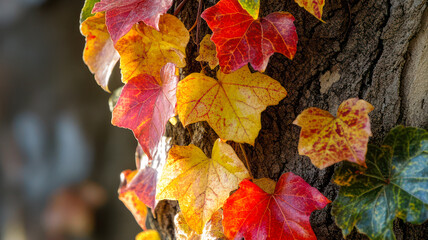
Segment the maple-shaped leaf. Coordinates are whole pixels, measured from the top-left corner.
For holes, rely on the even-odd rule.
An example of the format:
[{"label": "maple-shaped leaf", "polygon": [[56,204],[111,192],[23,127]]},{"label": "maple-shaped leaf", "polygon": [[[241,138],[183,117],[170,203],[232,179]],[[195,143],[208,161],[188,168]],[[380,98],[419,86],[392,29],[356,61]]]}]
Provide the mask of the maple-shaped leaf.
[{"label": "maple-shaped leaf", "polygon": [[222,139],[238,142],[245,142],[253,145],[256,138],[261,127],[261,112],[265,110],[268,105],[275,105],[286,96],[286,91],[281,84],[268,76],[257,72],[252,74],[247,65],[230,74],[225,74],[220,71],[217,72],[218,81],[200,73],[193,73],[178,83],[177,95],[177,111],[180,119],[184,126],[200,121],[207,121],[209,124]]},{"label": "maple-shaped leaf", "polygon": [[80,18],[80,23],[84,22],[88,17],[94,16],[94,14],[92,12],[93,6],[94,8],[95,3],[99,2],[101,0],[85,0],[84,5],[81,11]]},{"label": "maple-shaped leaf", "polygon": [[340,161],[347,160],[365,166],[365,156],[367,149],[368,140],[371,135],[370,122],[368,114],[374,109],[372,105],[365,101],[356,98],[352,98],[343,102],[338,109],[336,118],[328,112],[317,108],[309,108],[303,111],[296,119],[293,123],[301,127],[301,131],[298,148],[299,154],[308,156],[316,167],[322,169]]},{"label": "maple-shaped leaf", "polygon": [[332,211],[337,224],[342,230],[344,236],[349,235],[354,226],[362,233],[366,234],[372,240],[390,240],[395,239],[393,228],[393,220],[397,217],[413,224],[421,224],[428,219],[428,196],[427,192],[428,186],[428,131],[421,129],[400,126],[393,129],[386,137],[381,148],[369,145],[366,162],[368,167],[366,168],[350,163],[345,163],[335,171],[334,181],[341,186],[339,193],[333,204]]},{"label": "maple-shaped leaf", "polygon": [[139,198],[134,191],[126,191],[128,183],[131,182],[137,173],[137,171],[126,170],[121,173],[121,185],[119,189],[119,198],[124,204],[132,214],[139,225],[142,229],[146,230],[146,219],[148,210],[146,206]]},{"label": "maple-shaped leaf", "polygon": [[160,16],[168,11],[174,0],[159,0],[155,1],[149,0],[101,0],[100,2],[96,3],[93,9],[93,12],[101,12],[105,11],[106,15],[106,22],[110,35],[115,43],[122,37],[129,32],[133,25],[141,21],[159,31],[159,22]]},{"label": "maple-shaped leaf", "polygon": [[229,239],[263,240],[302,239],[317,239],[311,227],[309,219],[312,212],[324,208],[330,201],[320,193],[317,189],[312,187],[301,178],[293,173],[289,172],[283,174],[276,185],[273,193],[267,193],[254,183],[246,179],[239,184],[240,188],[228,198],[223,208],[223,223],[225,234]]},{"label": "maple-shaped leaf", "polygon": [[325,0],[294,0],[299,6],[304,8],[310,13],[317,18],[322,21],[322,14],[323,8],[325,4]]},{"label": "maple-shaped leaf", "polygon": [[210,40],[211,35],[207,34],[202,40],[200,44],[199,52],[199,56],[195,59],[198,61],[204,61],[208,62],[211,69],[213,69],[219,64],[217,56],[215,44]]},{"label": "maple-shaped leaf", "polygon": [[153,152],[164,133],[168,119],[175,115],[176,95],[176,90],[178,79],[176,72],[175,64],[169,63],[162,68],[161,74],[161,83],[158,82],[155,77],[145,74],[133,78],[124,86],[118,101],[113,111],[112,124],[119,127],[128,128],[132,130],[139,143],[144,151],[150,159],[153,157]]},{"label": "maple-shaped leaf", "polygon": [[168,62],[174,63],[181,68],[185,66],[185,49],[189,39],[189,34],[183,23],[176,17],[165,13],[160,19],[159,26],[160,32],[142,23],[134,26],[124,37],[119,40],[115,46],[120,55],[120,66],[122,74],[122,81],[126,83],[128,80],[141,74],[147,74],[153,76],[160,81],[159,76],[160,69]]},{"label": "maple-shaped leaf", "polygon": [[159,234],[156,230],[148,230],[140,233],[135,237],[135,240],[161,240],[161,238]]},{"label": "maple-shaped leaf", "polygon": [[260,6],[260,0],[238,0],[243,9],[245,9],[254,19],[258,19]]},{"label": "maple-shaped leaf", "polygon": [[199,234],[201,234],[206,223],[210,220],[212,216],[223,204],[229,196],[230,192],[234,190],[238,187],[238,183],[243,179],[250,176],[244,165],[237,156],[230,145],[218,139],[215,143],[212,150],[212,158],[208,158],[201,149],[193,145],[185,146],[173,146],[169,152],[167,162],[163,169],[162,175],[157,185],[156,200],[161,200],[165,199],[178,200],[180,208],[188,225]]},{"label": "maple-shaped leaf", "polygon": [[105,17],[103,13],[97,13],[95,16],[89,17],[82,23],[80,28],[81,32],[86,38],[86,43],[83,54],[83,60],[90,70],[95,76],[96,81],[104,90],[108,91],[108,82],[114,67],[119,59],[119,54],[115,49],[106,28],[105,21]]},{"label": "maple-shaped leaf", "polygon": [[240,68],[250,62],[254,69],[263,72],[267,66],[270,56],[276,52],[280,53],[292,60],[296,52],[297,42],[297,36],[296,29],[293,22],[294,18],[290,13],[282,12],[272,13],[265,17],[260,19],[254,19],[247,11],[243,9],[238,0],[221,0],[216,5],[205,10],[201,16],[207,21],[208,25],[213,32],[211,40],[215,43],[217,51],[217,55],[221,69],[225,73],[230,73]]},{"label": "maple-shaped leaf", "polygon": [[174,221],[176,233],[175,235],[178,240],[217,240],[226,239],[226,238],[223,232],[222,220],[223,216],[223,212],[220,208],[218,211],[213,214],[211,218],[206,224],[201,235],[197,234],[194,230],[189,227],[182,213],[180,212],[175,216]]}]

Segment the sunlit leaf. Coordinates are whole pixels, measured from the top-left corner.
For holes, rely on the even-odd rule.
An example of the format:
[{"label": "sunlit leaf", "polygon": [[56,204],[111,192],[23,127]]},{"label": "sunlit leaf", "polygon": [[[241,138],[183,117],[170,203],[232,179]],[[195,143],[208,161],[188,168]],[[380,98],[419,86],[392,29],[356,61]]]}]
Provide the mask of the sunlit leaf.
[{"label": "sunlit leaf", "polygon": [[365,166],[365,156],[367,149],[368,140],[371,135],[370,124],[368,113],[374,109],[372,105],[365,101],[354,98],[345,101],[339,106],[336,118],[326,111],[316,108],[309,108],[303,111],[296,119],[293,123],[301,127],[300,139],[298,149],[300,155],[307,155],[315,166],[322,169],[340,161],[347,160]]},{"label": "sunlit leaf", "polygon": [[230,74],[225,74],[220,71],[217,72],[218,81],[200,73],[194,73],[179,82],[177,93],[177,110],[180,119],[184,126],[200,121],[207,121],[210,125],[222,139],[231,140],[237,142],[253,144],[261,127],[261,112],[265,110],[268,105],[275,105],[286,96],[286,91],[278,82],[266,75],[259,73],[251,73],[248,67],[244,67]]},{"label": "sunlit leaf", "polygon": [[262,240],[266,239],[271,240],[300,239],[317,239],[310,225],[309,219],[312,212],[324,208],[330,201],[321,194],[317,189],[312,187],[301,178],[293,173],[289,172],[283,174],[277,183],[273,194],[267,193],[255,184],[248,180],[244,180],[239,184],[240,188],[228,198],[223,208],[223,223],[225,235],[230,239]]},{"label": "sunlit leaf", "polygon": [[148,230],[140,233],[136,236],[135,240],[161,240],[161,238],[159,234],[156,230]]},{"label": "sunlit leaf", "polygon": [[198,61],[203,61],[208,62],[211,69],[213,69],[219,64],[218,59],[216,55],[217,54],[215,45],[214,44],[210,39],[211,35],[207,34],[202,40],[200,44],[199,52],[199,56],[195,59]]},{"label": "sunlit leaf", "polygon": [[294,18],[290,13],[282,12],[272,13],[263,18],[255,20],[247,11],[243,9],[238,0],[221,0],[216,5],[205,10],[201,16],[207,21],[208,25],[213,32],[211,40],[215,43],[217,51],[217,55],[221,69],[225,73],[230,73],[240,68],[249,62],[255,70],[264,71],[268,63],[270,56],[276,52],[280,53],[292,60],[296,52],[297,42],[297,33],[293,22]]},{"label": "sunlit leaf", "polygon": [[189,34],[183,23],[177,17],[166,14],[160,18],[159,25],[160,32],[142,23],[135,25],[123,38],[119,40],[115,46],[120,55],[120,66],[122,74],[122,81],[126,83],[130,79],[142,74],[147,74],[153,76],[160,82],[159,71],[168,62],[174,63],[179,68],[186,66],[185,57],[185,49],[189,39]]},{"label": "sunlit leaf", "polygon": [[220,209],[212,215],[212,217],[205,226],[201,235],[197,234],[194,230],[189,227],[182,213],[180,212],[175,216],[174,221],[176,231],[176,235],[175,235],[178,240],[217,240],[226,239],[223,232],[222,220],[223,216],[223,211]]},{"label": "sunlit leaf", "polygon": [[104,13],[99,13],[94,16],[87,18],[81,25],[81,32],[86,38],[86,43],[83,55],[83,60],[90,70],[95,76],[95,80],[104,90],[108,91],[108,85],[109,79],[114,67],[119,59],[119,55],[115,49],[106,28]]},{"label": "sunlit leaf", "polygon": [[141,21],[157,30],[159,30],[158,22],[161,15],[167,12],[167,11],[171,6],[174,0],[159,0],[155,1],[149,0],[102,0],[94,5],[93,12],[106,12],[106,22],[110,35],[115,43],[129,31],[133,25]]},{"label": "sunlit leaf", "polygon": [[366,234],[372,240],[390,240],[395,239],[393,228],[393,220],[397,217],[413,224],[421,224],[428,219],[428,131],[421,129],[400,126],[393,129],[384,140],[381,148],[369,145],[366,162],[367,169],[351,163],[345,163],[335,171],[334,181],[341,186],[338,197],[333,203],[332,212],[337,224],[342,230],[344,236],[348,236],[355,226],[359,232]]},{"label": "sunlit leaf", "polygon": [[325,0],[294,0],[298,5],[304,8],[310,13],[320,20],[323,21],[322,18],[322,14],[323,8],[325,4]]},{"label": "sunlit leaf", "polygon": [[178,78],[174,64],[169,63],[162,68],[161,74],[161,82],[159,83],[153,76],[147,75],[140,75],[133,78],[124,86],[118,101],[113,111],[112,124],[117,126],[131,129],[145,153],[152,159],[154,150],[159,142],[165,131],[166,125],[169,119],[175,115],[176,95],[176,90]]},{"label": "sunlit leaf", "polygon": [[199,234],[201,234],[206,223],[210,220],[212,216],[223,204],[229,196],[230,192],[234,190],[238,187],[238,183],[243,179],[249,177],[248,171],[233,150],[231,146],[218,139],[215,143],[212,152],[212,158],[208,158],[200,149],[193,145],[185,146],[173,146],[169,152],[167,162],[163,170],[162,175],[157,187],[156,199],[161,200],[165,199],[178,200],[180,208],[188,225]]}]

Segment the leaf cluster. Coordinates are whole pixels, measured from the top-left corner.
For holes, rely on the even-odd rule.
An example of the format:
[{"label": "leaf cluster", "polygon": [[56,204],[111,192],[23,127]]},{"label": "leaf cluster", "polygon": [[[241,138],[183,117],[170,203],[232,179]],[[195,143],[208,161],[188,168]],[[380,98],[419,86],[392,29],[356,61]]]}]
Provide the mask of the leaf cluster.
[{"label": "leaf cluster", "polygon": [[[217,69],[216,79],[201,73],[192,73],[179,81],[179,69],[185,67],[186,47],[190,38],[189,31],[178,18],[166,13],[173,4],[173,0],[86,0],[81,15],[81,32],[87,38],[83,58],[99,85],[107,92],[109,79],[113,68],[119,60],[124,86],[114,92],[111,99],[113,125],[132,130],[138,142],[136,154],[136,170],[122,171],[119,198],[132,213],[143,230],[135,239],[161,239],[156,231],[146,229],[145,223],[148,207],[154,211],[158,202],[165,199],[178,200],[181,211],[175,218],[178,239],[290,239],[317,239],[308,220],[312,212],[324,208],[331,201],[297,175],[290,172],[282,174],[277,183],[269,179],[254,179],[244,151],[245,165],[227,141],[237,142],[243,150],[242,144],[254,144],[261,128],[261,114],[268,106],[277,104],[288,94],[279,82],[262,73],[266,69],[271,55],[279,52],[292,60],[296,52],[298,39],[293,16],[286,12],[276,12],[259,18],[260,0],[221,0],[201,14],[213,33],[203,37],[197,61],[208,62],[210,69]],[[331,211],[345,236],[355,227],[373,239],[393,239],[392,222],[396,216],[412,223],[421,223],[427,219],[427,160],[428,138],[425,130],[399,127],[392,131],[381,148],[367,146],[371,133],[369,115],[374,107],[366,101],[353,98],[341,103],[336,118],[328,112],[317,108],[306,109],[293,122],[302,128],[298,148],[299,154],[308,156],[314,165],[321,169],[342,161],[347,160],[335,173],[335,182],[342,187]],[[213,147],[211,159],[194,145],[170,147],[169,139],[164,137],[167,121],[176,122],[176,115],[184,126],[205,120],[219,136]],[[324,0],[294,0],[321,21]],[[259,72],[251,73],[247,63]]]}]

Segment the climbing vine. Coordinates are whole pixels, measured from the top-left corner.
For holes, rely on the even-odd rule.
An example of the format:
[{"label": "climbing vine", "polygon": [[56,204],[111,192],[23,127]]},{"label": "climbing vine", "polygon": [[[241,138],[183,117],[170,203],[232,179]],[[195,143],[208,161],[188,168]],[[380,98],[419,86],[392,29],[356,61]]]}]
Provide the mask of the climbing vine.
[{"label": "climbing vine", "polygon": [[[194,26],[185,26],[176,16],[167,14],[174,0],[86,0],[81,15],[81,32],[87,38],[83,58],[99,85],[109,93],[108,82],[113,69],[119,60],[124,86],[112,94],[112,125],[130,129],[138,141],[136,170],[123,171],[119,196],[143,229],[136,239],[161,239],[156,231],[146,229],[146,217],[149,207],[153,212],[158,202],[165,199],[178,200],[180,210],[175,219],[177,238],[222,239],[316,239],[309,220],[310,214],[332,202],[292,172],[283,173],[278,182],[266,178],[253,179],[247,158],[241,160],[227,141],[253,145],[261,129],[261,113],[270,105],[276,105],[287,96],[287,92],[278,81],[264,74],[271,55],[279,53],[292,60],[296,52],[298,39],[293,16],[286,12],[275,12],[265,16],[259,16],[260,0],[220,0],[217,4],[202,11],[199,0],[200,15]],[[340,105],[336,117],[321,109],[311,108],[304,110],[293,123],[301,127],[298,153],[309,157],[314,165],[321,169],[343,161],[335,172],[334,181],[340,188],[339,195],[333,203],[332,214],[346,237],[354,227],[372,239],[395,239],[391,224],[396,217],[416,224],[422,223],[428,218],[426,189],[428,189],[428,133],[424,130],[399,126],[391,131],[381,147],[367,146],[371,132],[369,114],[373,109],[371,103],[351,97]],[[206,156],[202,150],[193,145],[168,147],[168,139],[164,137],[168,121],[175,125],[177,115],[184,127],[205,120],[219,137],[214,144],[211,157]],[[203,72],[180,76],[180,68],[186,67],[186,47],[190,38],[189,32],[200,25],[200,18],[205,20],[212,32],[199,43],[199,56],[194,60],[202,62]],[[324,0],[294,0],[321,21]],[[206,63],[217,73],[215,78],[205,71]],[[176,11],[188,0],[183,0]]]}]

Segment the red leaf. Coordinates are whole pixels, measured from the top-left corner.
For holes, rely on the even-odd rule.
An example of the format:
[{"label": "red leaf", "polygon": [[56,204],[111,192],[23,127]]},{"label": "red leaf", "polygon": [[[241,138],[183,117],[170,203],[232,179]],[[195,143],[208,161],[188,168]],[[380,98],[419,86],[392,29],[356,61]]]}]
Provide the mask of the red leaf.
[{"label": "red leaf", "polygon": [[268,194],[255,184],[248,180],[243,180],[240,184],[240,188],[233,194],[229,198],[223,207],[224,211],[223,225],[226,236],[230,239],[240,239],[244,237],[247,240],[258,239],[256,240],[271,239],[279,240],[284,239],[317,239],[311,227],[309,220],[310,214],[315,210],[323,209],[330,201],[320,193],[317,189],[312,187],[301,178],[290,172],[282,175],[277,183],[273,194]]},{"label": "red leaf", "polygon": [[148,0],[101,0],[100,2],[96,3],[93,9],[92,13],[106,11],[106,22],[108,30],[114,43],[115,43],[131,29],[134,24],[141,21],[159,31],[158,24],[160,15],[164,14],[171,6],[174,0],[160,0],[156,1]]},{"label": "red leaf", "polygon": [[154,77],[146,74],[135,77],[129,80],[124,87],[117,103],[113,111],[112,124],[119,127],[128,128],[132,130],[143,150],[151,160],[153,157],[153,153],[165,131],[166,124],[169,118],[173,117],[176,104],[176,89],[178,81],[178,76],[174,74],[176,69],[174,64],[168,63],[161,69],[161,79],[162,83],[158,83]]},{"label": "red leaf", "polygon": [[254,69],[260,71],[264,71],[271,55],[275,52],[279,52],[292,59],[296,53],[297,41],[297,35],[295,27],[293,23],[294,18],[290,13],[282,12],[271,13],[267,17],[255,20],[247,11],[243,9],[238,0],[222,0],[215,5],[205,10],[201,16],[207,21],[208,25],[213,32],[211,40],[215,43],[217,51],[217,56],[219,60],[221,69],[225,73],[229,73],[236,70],[250,62]]},{"label": "red leaf", "polygon": [[[135,170],[136,174],[129,183],[121,183],[119,190],[119,194],[127,192],[134,192],[141,202],[145,204],[153,210],[155,206],[156,185],[157,183],[157,171],[150,167],[146,167],[139,170]],[[127,170],[121,173],[126,175],[131,170]]]}]

